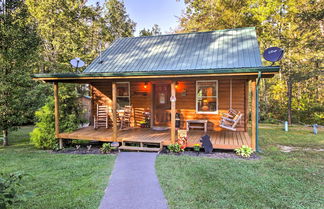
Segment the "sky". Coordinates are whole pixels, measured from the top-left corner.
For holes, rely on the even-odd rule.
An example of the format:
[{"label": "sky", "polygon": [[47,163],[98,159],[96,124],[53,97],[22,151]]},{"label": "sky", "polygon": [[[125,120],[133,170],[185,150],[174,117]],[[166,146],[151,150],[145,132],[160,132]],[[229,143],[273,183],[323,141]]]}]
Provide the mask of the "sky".
[{"label": "sky", "polygon": [[[132,20],[136,22],[136,30],[135,35],[138,35],[139,31],[144,28],[149,29],[155,24],[159,25],[163,34],[169,32],[174,29],[178,26],[178,19],[181,15],[183,10],[185,9],[185,5],[183,0],[178,1],[174,0],[124,0],[125,7],[128,14]],[[103,3],[106,0],[88,0],[88,4],[94,4],[97,2]]]}]

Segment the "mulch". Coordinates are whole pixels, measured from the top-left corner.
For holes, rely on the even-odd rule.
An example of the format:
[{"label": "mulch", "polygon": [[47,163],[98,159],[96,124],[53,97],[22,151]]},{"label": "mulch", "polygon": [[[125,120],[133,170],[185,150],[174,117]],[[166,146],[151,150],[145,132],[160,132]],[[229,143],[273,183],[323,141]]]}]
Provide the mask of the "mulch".
[{"label": "mulch", "polygon": [[215,150],[211,153],[209,154],[202,152],[189,151],[185,151],[181,153],[171,153],[166,149],[165,149],[159,154],[167,155],[184,156],[203,157],[211,158],[224,159],[235,159],[254,160],[258,160],[262,157],[254,153],[248,158],[246,158],[236,155],[233,151],[219,150]]},{"label": "mulch", "polygon": [[[187,150],[181,153],[170,153],[168,149],[164,148],[160,153],[162,155],[186,156],[199,157],[215,158],[220,159],[236,159],[253,160],[257,160],[261,159],[261,156],[260,156],[255,153],[252,154],[250,158],[244,158],[235,154],[233,151],[221,150],[215,150],[210,154],[204,153],[204,151],[198,153],[198,152]],[[55,154],[56,153],[71,154],[103,154],[116,155],[118,154],[118,150],[114,150],[109,153],[103,153],[100,151],[100,147],[93,147],[89,150],[85,147],[81,147],[78,149],[74,147],[67,147],[62,150],[52,151],[51,152]]]},{"label": "mulch", "polygon": [[[56,153],[73,154],[106,154],[101,152],[99,147],[92,147],[89,151],[86,147],[82,147],[78,149],[77,149],[73,147],[69,147],[61,150],[56,151],[52,151],[52,153]],[[109,154],[116,155],[118,152],[118,150],[114,150],[109,153],[106,153]]]}]

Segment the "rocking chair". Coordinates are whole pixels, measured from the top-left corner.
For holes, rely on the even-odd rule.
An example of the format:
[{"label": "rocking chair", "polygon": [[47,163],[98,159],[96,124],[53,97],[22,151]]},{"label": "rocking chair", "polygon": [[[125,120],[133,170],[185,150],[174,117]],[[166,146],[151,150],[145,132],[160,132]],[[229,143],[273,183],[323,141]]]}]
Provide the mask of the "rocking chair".
[{"label": "rocking chair", "polygon": [[120,129],[124,129],[128,127],[130,127],[131,120],[132,106],[125,106],[124,109],[124,111],[122,115],[120,115]]},{"label": "rocking chair", "polygon": [[101,106],[97,104],[97,112],[95,116],[94,117],[94,129],[96,129],[100,127],[103,127],[108,128],[108,107],[106,106]]},{"label": "rocking chair", "polygon": [[220,125],[220,127],[233,131],[236,131],[236,127],[238,123],[239,123],[242,118],[243,114],[239,112],[232,118],[228,117],[224,117],[223,115]]}]

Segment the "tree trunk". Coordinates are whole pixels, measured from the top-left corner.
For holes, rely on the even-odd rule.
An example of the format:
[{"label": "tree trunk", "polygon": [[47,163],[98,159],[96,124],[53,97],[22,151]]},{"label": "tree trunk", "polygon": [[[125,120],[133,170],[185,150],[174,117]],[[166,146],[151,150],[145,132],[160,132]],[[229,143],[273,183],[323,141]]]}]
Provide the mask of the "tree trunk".
[{"label": "tree trunk", "polygon": [[3,146],[9,146],[8,137],[8,131],[7,130],[3,130]]},{"label": "tree trunk", "polygon": [[288,119],[287,117],[288,123],[290,126],[292,123],[292,107],[291,109],[292,103],[292,81],[289,79],[287,82],[287,96],[288,100],[287,104],[288,108],[287,111],[288,115],[287,113]]}]

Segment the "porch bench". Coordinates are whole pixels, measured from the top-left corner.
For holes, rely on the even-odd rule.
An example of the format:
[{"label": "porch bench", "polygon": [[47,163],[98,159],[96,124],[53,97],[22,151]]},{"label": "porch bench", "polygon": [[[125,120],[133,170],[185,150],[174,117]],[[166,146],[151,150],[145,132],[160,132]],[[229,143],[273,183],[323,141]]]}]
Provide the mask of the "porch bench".
[{"label": "porch bench", "polygon": [[[186,120],[186,123],[187,131],[191,130],[189,129],[191,128],[203,128],[205,133],[207,132],[207,128],[208,120]],[[190,125],[193,124],[201,124],[204,126],[196,125]]]}]

